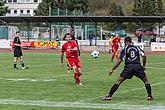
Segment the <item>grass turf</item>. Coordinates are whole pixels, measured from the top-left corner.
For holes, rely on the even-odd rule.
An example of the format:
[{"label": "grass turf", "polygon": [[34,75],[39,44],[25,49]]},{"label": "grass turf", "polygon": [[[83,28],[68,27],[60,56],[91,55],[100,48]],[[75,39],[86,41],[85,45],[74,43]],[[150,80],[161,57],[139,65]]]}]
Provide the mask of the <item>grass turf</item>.
[{"label": "grass turf", "polygon": [[[70,73],[66,73],[67,70],[65,62],[63,69],[60,65],[60,53],[28,53],[24,53],[25,64],[30,68],[22,71],[22,69],[16,70],[13,69],[13,53],[0,53],[0,109],[7,110],[67,110],[65,109],[74,110],[85,110],[106,109],[103,104],[115,104],[117,108],[113,107],[107,109],[128,109],[120,107],[121,104],[128,105],[147,105],[156,107],[157,106],[165,106],[165,94],[164,96],[165,90],[164,88],[165,84],[165,79],[164,74],[165,66],[164,55],[147,55],[147,68],[146,72],[151,83],[154,97],[154,101],[150,102],[146,101],[146,90],[143,88],[144,86],[142,81],[135,77],[131,80],[124,81],[114,95],[112,102],[104,101],[100,100],[100,97],[107,95],[110,88],[114,83],[118,77],[123,68],[124,64],[120,65],[114,72],[112,76],[108,77],[108,71],[115,63],[110,62],[110,55],[106,54],[102,54],[96,59],[92,58],[89,54],[81,54],[80,59],[83,71],[83,74],[81,78],[83,86],[79,86],[75,85],[72,72]],[[26,101],[42,101],[44,102],[39,102],[39,106]],[[101,106],[91,108],[95,105],[89,105],[89,107],[85,104],[96,104]],[[80,107],[73,104],[71,103],[81,103]],[[70,104],[59,105],[59,103],[64,103],[66,102]],[[7,99],[6,103],[2,102]],[[50,105],[46,103],[52,102]],[[17,101],[23,101],[19,103]],[[54,101],[56,106],[52,106],[54,105]],[[14,100],[15,102],[10,102]]]}]

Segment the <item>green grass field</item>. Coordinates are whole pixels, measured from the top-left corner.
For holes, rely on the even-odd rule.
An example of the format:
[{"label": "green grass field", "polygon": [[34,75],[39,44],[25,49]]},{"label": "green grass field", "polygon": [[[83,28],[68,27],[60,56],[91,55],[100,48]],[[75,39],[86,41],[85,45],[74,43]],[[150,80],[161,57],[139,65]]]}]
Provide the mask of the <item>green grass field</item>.
[{"label": "green grass field", "polygon": [[103,101],[99,99],[107,94],[110,88],[114,83],[118,77],[124,65],[123,64],[115,71],[111,77],[108,76],[108,70],[115,64],[110,62],[110,55],[106,54],[101,54],[99,58],[94,59],[88,54],[82,54],[80,57],[81,63],[83,70],[83,74],[81,78],[83,86],[75,85],[72,73],[66,73],[66,65],[64,68],[60,67],[60,53],[24,53],[24,57],[26,65],[29,66],[29,69],[23,70],[14,70],[12,62],[13,58],[13,53],[2,53],[1,51],[0,56],[0,110],[97,110],[106,110],[104,109],[113,110],[136,110],[134,109],[143,110],[165,110],[165,71],[165,55],[147,55],[147,68],[146,72],[152,85],[154,100],[152,101],[146,101],[146,91],[142,81],[135,77],[131,80],[127,80],[122,84],[114,95],[112,101]]}]

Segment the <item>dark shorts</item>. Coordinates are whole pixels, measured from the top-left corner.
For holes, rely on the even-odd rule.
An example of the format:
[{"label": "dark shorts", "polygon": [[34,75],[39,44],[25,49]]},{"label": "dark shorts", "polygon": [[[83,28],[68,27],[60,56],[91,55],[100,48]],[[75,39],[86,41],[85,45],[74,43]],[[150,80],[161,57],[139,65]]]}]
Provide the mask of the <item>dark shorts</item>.
[{"label": "dark shorts", "polygon": [[140,64],[126,64],[123,71],[121,72],[120,76],[126,79],[130,79],[134,76],[139,77],[137,78],[143,79],[145,76],[146,75],[143,68]]},{"label": "dark shorts", "polygon": [[22,51],[21,49],[14,49],[14,57],[19,57],[23,56]]}]

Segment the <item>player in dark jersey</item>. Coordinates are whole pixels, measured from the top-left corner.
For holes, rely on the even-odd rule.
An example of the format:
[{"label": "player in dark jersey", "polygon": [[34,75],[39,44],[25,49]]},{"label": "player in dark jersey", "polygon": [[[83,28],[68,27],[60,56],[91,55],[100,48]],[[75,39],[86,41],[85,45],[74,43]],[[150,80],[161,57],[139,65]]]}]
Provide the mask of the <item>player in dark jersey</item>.
[{"label": "player in dark jersey", "polygon": [[[147,100],[153,100],[152,94],[151,91],[151,87],[149,81],[145,72],[144,72],[146,64],[146,57],[144,51],[138,47],[133,45],[132,42],[131,37],[126,37],[124,41],[125,45],[125,48],[121,51],[119,60],[117,62],[114,66],[109,72],[109,75],[111,75],[116,68],[121,64],[121,62],[125,60],[125,64],[124,68],[116,82],[112,87],[109,92],[108,96],[105,97],[101,100],[112,100],[112,96],[114,93],[118,88],[121,83],[126,79],[130,79],[134,76],[138,77],[139,78],[144,82],[146,90],[147,90],[148,95]],[[143,60],[143,66],[141,65],[140,60],[140,56],[142,56]]]},{"label": "player in dark jersey", "polygon": [[20,60],[20,64],[21,62],[22,69],[28,69],[28,67],[25,67],[24,61],[23,60],[23,56],[21,48],[21,42],[19,38],[20,36],[20,34],[17,30],[14,40],[14,69],[19,69],[17,66],[17,62],[19,58]]}]

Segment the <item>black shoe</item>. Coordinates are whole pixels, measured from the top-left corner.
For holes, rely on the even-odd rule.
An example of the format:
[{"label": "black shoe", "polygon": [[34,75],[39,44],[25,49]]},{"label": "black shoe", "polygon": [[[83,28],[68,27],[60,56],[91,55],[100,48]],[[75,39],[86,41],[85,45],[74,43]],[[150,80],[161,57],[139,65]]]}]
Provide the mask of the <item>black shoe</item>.
[{"label": "black shoe", "polygon": [[14,67],[14,69],[20,69],[18,67]]},{"label": "black shoe", "polygon": [[153,100],[153,97],[151,95],[147,97],[148,102],[149,100]]},{"label": "black shoe", "polygon": [[106,96],[101,99],[104,100],[111,101],[112,99],[112,97],[110,96]]}]

